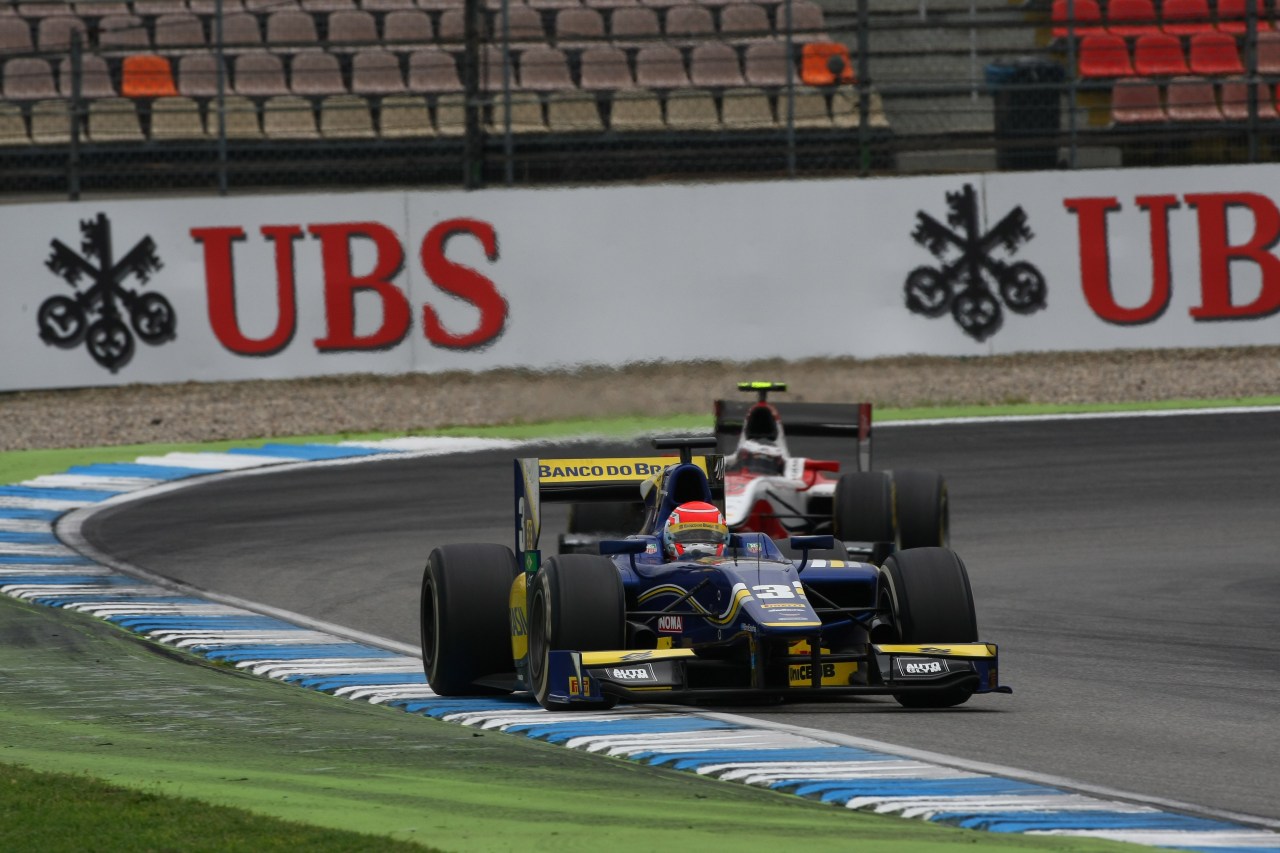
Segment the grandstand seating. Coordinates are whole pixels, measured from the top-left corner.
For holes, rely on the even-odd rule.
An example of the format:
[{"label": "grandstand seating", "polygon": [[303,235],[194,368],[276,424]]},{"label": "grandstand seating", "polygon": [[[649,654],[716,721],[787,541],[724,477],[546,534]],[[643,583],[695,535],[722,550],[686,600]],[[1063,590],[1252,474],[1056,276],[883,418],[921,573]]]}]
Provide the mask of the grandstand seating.
[{"label": "grandstand seating", "polygon": [[[461,76],[464,0],[96,0],[9,4],[14,13],[0,16],[0,146],[66,144],[75,120],[83,141],[116,144],[210,140],[223,127],[229,139],[306,141],[458,137],[465,129]],[[834,128],[830,91],[853,81],[853,60],[848,46],[830,40],[822,7],[812,0],[795,0],[786,5],[766,0],[511,0],[505,21],[510,47],[513,131],[523,134],[562,133],[776,131],[787,115],[779,93],[789,82],[797,87],[793,111],[799,128]],[[498,0],[485,0],[481,86],[490,95],[503,92],[503,21]],[[788,70],[785,10],[789,8],[796,59]],[[504,110],[492,105],[484,111],[489,129],[505,125]],[[73,39],[81,43],[79,74],[74,86],[70,55]],[[214,100],[221,94],[224,114],[218,116]],[[72,110],[73,96],[86,102]]]}]

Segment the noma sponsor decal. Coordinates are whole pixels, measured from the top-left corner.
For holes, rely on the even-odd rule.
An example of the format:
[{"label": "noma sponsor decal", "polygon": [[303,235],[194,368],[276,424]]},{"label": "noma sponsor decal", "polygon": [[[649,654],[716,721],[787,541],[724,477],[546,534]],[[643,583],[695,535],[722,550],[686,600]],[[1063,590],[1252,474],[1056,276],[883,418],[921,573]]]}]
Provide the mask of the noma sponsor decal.
[{"label": "noma sponsor decal", "polygon": [[683,629],[683,622],[681,616],[660,616],[658,619],[657,630],[661,633],[682,633]]}]

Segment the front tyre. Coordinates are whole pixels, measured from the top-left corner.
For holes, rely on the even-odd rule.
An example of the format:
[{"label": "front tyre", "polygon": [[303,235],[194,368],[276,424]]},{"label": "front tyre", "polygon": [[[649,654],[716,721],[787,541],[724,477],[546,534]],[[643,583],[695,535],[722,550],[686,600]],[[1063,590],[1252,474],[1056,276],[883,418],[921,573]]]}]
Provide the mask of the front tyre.
[{"label": "front tyre", "polygon": [[900,545],[902,549],[929,547],[949,547],[949,508],[947,487],[944,479],[938,472],[927,470],[909,470],[893,471]]},{"label": "front tyre", "polygon": [[477,684],[476,680],[499,673],[510,673],[514,670],[510,636],[508,597],[512,583],[521,568],[509,547],[491,544],[465,544],[438,547],[432,551],[423,575],[420,604],[420,627],[424,670],[431,690],[442,696],[493,695],[511,691]]},{"label": "front tyre", "polygon": [[567,701],[553,699],[548,657],[553,650],[594,651],[621,649],[625,643],[625,602],[622,582],[617,567],[608,558],[582,554],[564,554],[548,559],[533,579],[529,605],[529,678],[536,700],[546,710],[563,711],[581,707],[585,709],[607,709],[616,705],[616,699],[606,696],[604,702],[576,706]]},{"label": "front tyre", "polygon": [[[951,644],[977,642],[978,634],[972,593],[964,562],[953,552],[944,548],[917,548],[898,552],[887,559],[881,568],[881,586],[885,605],[891,612],[899,642],[907,644]],[[943,708],[961,704],[970,698],[972,690],[962,685],[937,691],[894,694],[895,701],[908,708]]]}]

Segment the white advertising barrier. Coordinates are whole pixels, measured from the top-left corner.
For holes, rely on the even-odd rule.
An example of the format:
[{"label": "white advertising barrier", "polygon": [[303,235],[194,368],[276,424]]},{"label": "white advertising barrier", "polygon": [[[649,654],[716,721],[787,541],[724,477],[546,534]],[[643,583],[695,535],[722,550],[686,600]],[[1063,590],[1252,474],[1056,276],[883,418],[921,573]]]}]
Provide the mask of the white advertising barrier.
[{"label": "white advertising barrier", "polygon": [[537,369],[661,360],[890,356],[903,354],[974,355],[1027,351],[1269,344],[1280,340],[1280,207],[1280,166],[1255,166],[585,189],[361,193],[151,201],[108,201],[0,207],[9,265],[3,289],[1,390],[143,383],[526,367]]}]

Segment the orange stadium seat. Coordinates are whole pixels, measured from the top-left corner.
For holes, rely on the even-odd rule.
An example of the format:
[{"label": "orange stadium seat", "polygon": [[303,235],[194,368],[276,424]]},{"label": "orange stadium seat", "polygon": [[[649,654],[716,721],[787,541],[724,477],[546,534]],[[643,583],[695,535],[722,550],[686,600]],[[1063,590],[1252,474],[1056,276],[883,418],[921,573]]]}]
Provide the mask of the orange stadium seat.
[{"label": "orange stadium seat", "polygon": [[803,83],[814,86],[827,86],[854,82],[854,75],[851,57],[848,49],[845,45],[833,42],[809,42],[802,46],[800,78]]}]

